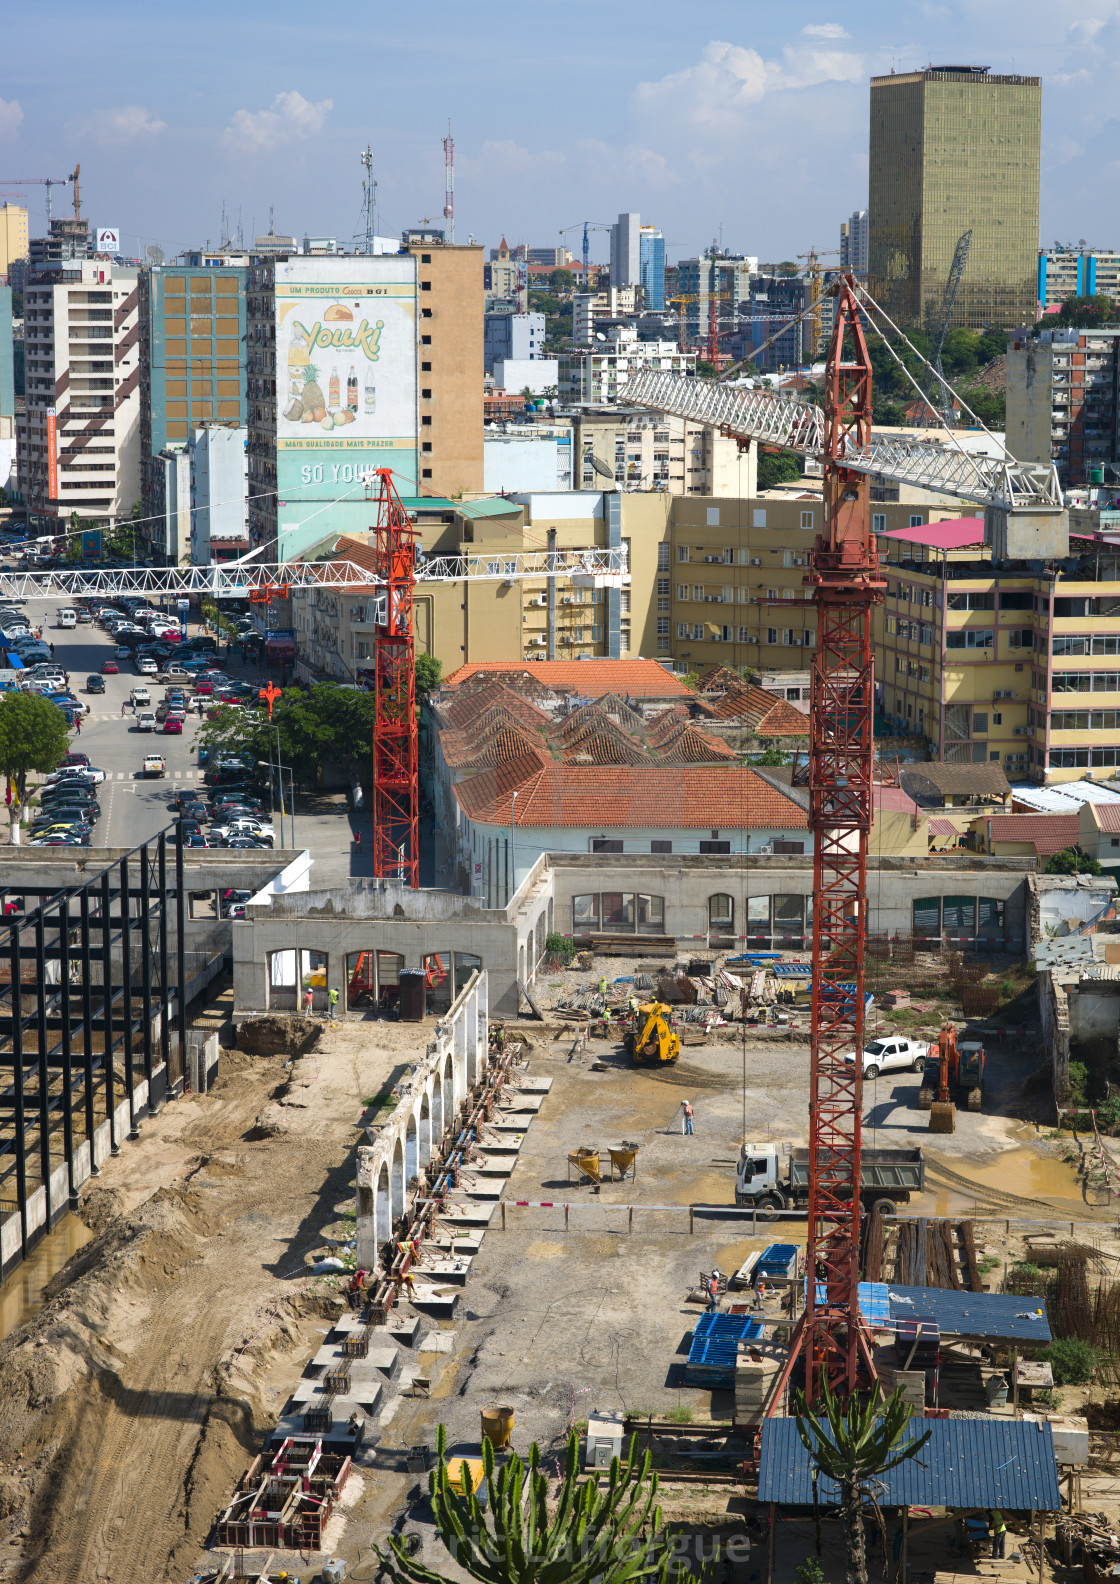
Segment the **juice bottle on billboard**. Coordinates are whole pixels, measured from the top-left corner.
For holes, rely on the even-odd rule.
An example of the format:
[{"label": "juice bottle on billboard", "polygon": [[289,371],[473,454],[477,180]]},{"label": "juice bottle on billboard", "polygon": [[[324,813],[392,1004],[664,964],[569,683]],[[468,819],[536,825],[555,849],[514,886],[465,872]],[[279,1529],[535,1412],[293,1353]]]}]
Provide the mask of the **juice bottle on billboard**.
[{"label": "juice bottle on billboard", "polygon": [[347,406],[351,412],[357,413],[359,408],[358,395],[358,381],[355,366],[351,364],[347,381]]},{"label": "juice bottle on billboard", "polygon": [[329,409],[333,411],[339,407],[340,401],[340,384],[337,366],[332,368],[329,380],[328,401]]},{"label": "juice bottle on billboard", "polygon": [[376,408],[376,395],[372,372],[371,368],[366,375],[364,390],[364,409],[366,413],[373,413]]}]

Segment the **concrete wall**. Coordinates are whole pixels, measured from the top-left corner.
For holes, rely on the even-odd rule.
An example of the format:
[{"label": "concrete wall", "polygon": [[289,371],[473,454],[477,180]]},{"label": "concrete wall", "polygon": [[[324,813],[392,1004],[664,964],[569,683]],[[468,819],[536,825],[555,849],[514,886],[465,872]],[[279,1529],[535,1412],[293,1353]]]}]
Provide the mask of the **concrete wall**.
[{"label": "concrete wall", "polygon": [[1041,969],[1038,976],[1039,1009],[1043,1048],[1050,1064],[1053,1095],[1060,1105],[1068,1092],[1070,1049],[1069,1003],[1065,986],[1057,981],[1050,970]]},{"label": "concrete wall", "polygon": [[[343,986],[358,953],[398,953],[403,967],[422,968],[426,956],[440,955],[442,966],[462,974],[475,958],[488,973],[492,1011],[513,1016],[518,1008],[517,980],[532,984],[548,932],[574,933],[573,898],[603,892],[647,894],[664,900],[664,933],[688,944],[708,939],[709,899],[716,894],[731,894],[735,910],[734,933],[742,939],[751,900],[794,895],[806,899],[801,916],[807,917],[813,882],[811,862],[795,857],[729,857],[553,854],[540,858],[506,908],[485,908],[476,900],[446,892],[406,890],[394,881],[361,881],[349,887],[276,897],[267,908],[250,904],[245,921],[232,924],[236,1017],[290,1008],[291,990],[279,995],[271,983],[270,962],[276,952],[313,951],[327,954],[326,983]],[[1001,860],[954,854],[941,857],[872,859],[869,864],[868,923],[871,933],[911,935],[915,897],[959,895],[996,898],[1004,902],[1004,945],[1015,952],[1025,949],[1029,860]]]},{"label": "concrete wall", "polygon": [[400,1101],[372,1144],[357,1149],[357,1266],[369,1270],[378,1269],[378,1248],[391,1236],[393,1223],[404,1213],[409,1182],[422,1170],[464,1098],[486,1070],[488,1059],[488,978],[484,972],[473,975],[438,1026],[424,1057],[400,1088]]}]

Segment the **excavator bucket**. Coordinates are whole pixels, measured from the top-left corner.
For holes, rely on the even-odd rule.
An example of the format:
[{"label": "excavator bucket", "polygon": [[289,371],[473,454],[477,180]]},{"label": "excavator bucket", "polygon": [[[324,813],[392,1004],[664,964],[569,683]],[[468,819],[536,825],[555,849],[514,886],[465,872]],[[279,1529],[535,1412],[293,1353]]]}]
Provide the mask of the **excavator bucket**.
[{"label": "excavator bucket", "polygon": [[952,1101],[944,1102],[934,1101],[930,1108],[930,1116],[929,1129],[930,1133],[955,1133],[955,1125],[956,1107]]}]

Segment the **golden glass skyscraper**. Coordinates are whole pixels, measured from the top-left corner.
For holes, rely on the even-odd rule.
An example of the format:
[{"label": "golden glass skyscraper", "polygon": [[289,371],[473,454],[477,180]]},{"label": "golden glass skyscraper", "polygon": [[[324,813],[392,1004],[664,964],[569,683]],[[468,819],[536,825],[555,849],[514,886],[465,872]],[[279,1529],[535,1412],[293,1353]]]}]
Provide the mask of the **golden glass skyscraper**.
[{"label": "golden glass skyscraper", "polygon": [[1041,122],[1041,86],[1039,77],[990,74],[986,67],[946,66],[872,79],[870,100],[869,267],[871,291],[899,324],[929,326],[937,314],[958,239],[971,228],[971,246],[951,325],[1016,327],[1036,320]]}]

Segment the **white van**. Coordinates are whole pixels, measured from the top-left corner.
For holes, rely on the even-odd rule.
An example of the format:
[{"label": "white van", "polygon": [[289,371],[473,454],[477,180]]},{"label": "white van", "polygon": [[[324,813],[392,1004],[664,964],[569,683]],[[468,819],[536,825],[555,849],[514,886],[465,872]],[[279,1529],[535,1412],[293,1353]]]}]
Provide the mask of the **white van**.
[{"label": "white van", "polygon": [[77,624],[77,611],[73,608],[63,608],[57,612],[57,623],[60,628],[76,628]]},{"label": "white van", "polygon": [[145,687],[135,687],[131,690],[130,699],[134,709],[147,708],[151,707],[151,695],[149,689]]}]

